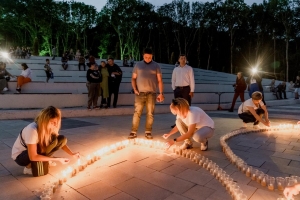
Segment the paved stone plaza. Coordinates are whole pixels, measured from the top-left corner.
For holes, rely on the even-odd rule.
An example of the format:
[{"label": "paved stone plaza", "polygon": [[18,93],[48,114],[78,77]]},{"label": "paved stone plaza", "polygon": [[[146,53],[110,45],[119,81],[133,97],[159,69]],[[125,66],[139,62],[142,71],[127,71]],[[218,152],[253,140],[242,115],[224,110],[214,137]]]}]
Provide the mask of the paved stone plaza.
[{"label": "paved stone plaza", "polygon": [[[94,163],[59,187],[52,199],[112,199],[116,200],[137,199],[151,199],[155,200],[164,199],[172,200],[191,199],[199,199],[222,200],[231,199],[222,185],[207,171],[187,158],[178,157],[170,152],[139,146],[132,146],[109,155]],[[229,143],[234,152],[249,164],[272,176],[281,176],[300,175],[300,133],[292,134],[277,134],[253,133],[232,138]],[[67,166],[59,164],[55,167],[51,167],[49,176],[35,178],[22,174],[23,168],[19,166],[10,158],[12,146],[20,130],[33,120],[0,120],[0,199],[38,199],[33,192],[43,186],[43,184],[53,180]],[[61,134],[66,135],[68,139],[68,144],[74,151],[78,151],[84,156],[104,146],[126,139],[130,131],[132,115],[112,116],[81,118],[63,118]],[[238,171],[236,167],[231,164],[223,153],[219,144],[219,136],[241,127],[242,123],[237,117],[237,113],[229,113],[225,111],[212,111],[207,113],[215,120],[216,131],[214,137],[209,140],[209,151],[201,152],[196,144],[193,150],[211,159],[224,169],[239,185],[250,200],[276,199],[282,195],[276,191],[271,192]],[[290,106],[283,106],[275,108],[270,108],[270,118],[272,124],[285,123],[295,123],[299,118],[300,104]],[[153,134],[155,140],[165,141],[161,136],[170,130],[170,125],[174,124],[175,117],[170,114],[156,114],[154,123]],[[138,137],[144,138],[144,117],[142,117]],[[67,156],[64,152],[60,151],[55,156]],[[75,164],[74,160],[69,164]]]}]

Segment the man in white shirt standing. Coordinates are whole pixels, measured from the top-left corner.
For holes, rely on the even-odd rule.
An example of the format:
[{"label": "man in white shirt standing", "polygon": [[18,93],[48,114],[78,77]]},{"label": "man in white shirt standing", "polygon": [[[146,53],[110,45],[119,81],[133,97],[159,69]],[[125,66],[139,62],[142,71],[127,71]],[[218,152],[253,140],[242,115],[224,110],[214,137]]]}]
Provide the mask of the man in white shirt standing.
[{"label": "man in white shirt standing", "polygon": [[179,57],[179,63],[178,67],[175,67],[172,74],[172,88],[174,92],[174,98],[183,98],[187,100],[190,106],[191,104],[191,98],[192,100],[194,94],[195,84],[193,69],[192,67],[186,64],[186,56],[182,53]]},{"label": "man in white shirt standing", "polygon": [[[194,94],[195,84],[193,68],[185,63],[187,63],[186,55],[182,54],[180,54],[179,59],[179,64],[178,66],[174,68],[172,75],[172,88],[174,92],[174,98],[183,98],[187,100],[190,106],[191,106],[191,98],[192,100]],[[173,124],[172,128],[176,126],[174,125]]]}]

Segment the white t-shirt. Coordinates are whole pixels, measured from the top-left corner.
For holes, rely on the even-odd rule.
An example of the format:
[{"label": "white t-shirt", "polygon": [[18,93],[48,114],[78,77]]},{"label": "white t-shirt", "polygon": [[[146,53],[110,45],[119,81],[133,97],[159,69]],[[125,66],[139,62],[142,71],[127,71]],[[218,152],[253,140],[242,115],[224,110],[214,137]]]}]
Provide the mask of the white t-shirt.
[{"label": "white t-shirt", "polygon": [[[253,103],[252,99],[253,98],[249,99],[244,102],[240,105],[238,110],[238,114],[242,114],[241,113],[249,111],[248,107],[253,107],[255,111],[256,110],[260,107],[258,107]],[[264,104],[263,101],[260,101],[259,104],[261,108]]]},{"label": "white t-shirt", "polygon": [[[22,132],[22,137],[24,140],[26,145],[29,144],[37,144],[38,142],[37,124],[34,122],[32,123],[31,123],[24,128]],[[12,148],[12,159],[14,159],[15,160],[17,156],[25,150],[27,149],[21,144],[20,133]]]},{"label": "white t-shirt", "polygon": [[22,73],[19,75],[32,79],[32,73],[30,68],[25,69],[27,70],[22,70]]},{"label": "white t-shirt", "polygon": [[214,122],[201,108],[197,107],[195,107],[191,106],[189,111],[185,119],[181,118],[178,114],[177,117],[177,119],[181,119],[187,126],[194,124],[196,124],[196,128],[199,129],[205,126],[212,128],[214,128]]}]

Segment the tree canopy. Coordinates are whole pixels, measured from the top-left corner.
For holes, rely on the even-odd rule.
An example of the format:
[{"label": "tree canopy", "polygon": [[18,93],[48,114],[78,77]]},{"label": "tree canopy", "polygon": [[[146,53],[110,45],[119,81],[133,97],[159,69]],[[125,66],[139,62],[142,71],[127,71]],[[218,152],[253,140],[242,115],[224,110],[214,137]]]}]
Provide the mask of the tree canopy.
[{"label": "tree canopy", "polygon": [[270,78],[279,78],[287,80],[294,80],[299,73],[300,17],[300,4],[298,0],[271,0],[258,4],[247,5],[243,0],[216,0],[212,2],[187,2],[183,0],[174,0],[170,3],[157,7],[143,0],[109,0],[99,13],[94,6],[72,1],[38,0],[1,0],[0,5],[0,44],[1,48],[7,49],[13,46],[28,46],[39,45],[37,55],[51,55],[52,46],[56,46],[60,54],[71,48],[82,52],[87,49],[96,57],[106,58],[110,55],[118,59],[122,59],[131,55],[137,60],[142,59],[142,52],[145,47],[153,48],[154,59],[159,62],[174,64],[180,54],[186,54],[190,65],[194,67],[233,73],[240,71],[246,72],[250,67],[257,66],[265,72],[264,76]]}]

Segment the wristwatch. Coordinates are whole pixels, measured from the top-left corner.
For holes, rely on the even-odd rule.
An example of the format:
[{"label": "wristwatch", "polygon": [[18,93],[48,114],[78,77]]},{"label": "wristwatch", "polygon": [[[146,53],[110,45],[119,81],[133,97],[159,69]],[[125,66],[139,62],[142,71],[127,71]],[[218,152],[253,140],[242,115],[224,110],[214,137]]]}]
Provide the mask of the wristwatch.
[{"label": "wristwatch", "polygon": [[173,139],[175,143],[177,142],[177,138],[175,138]]}]

